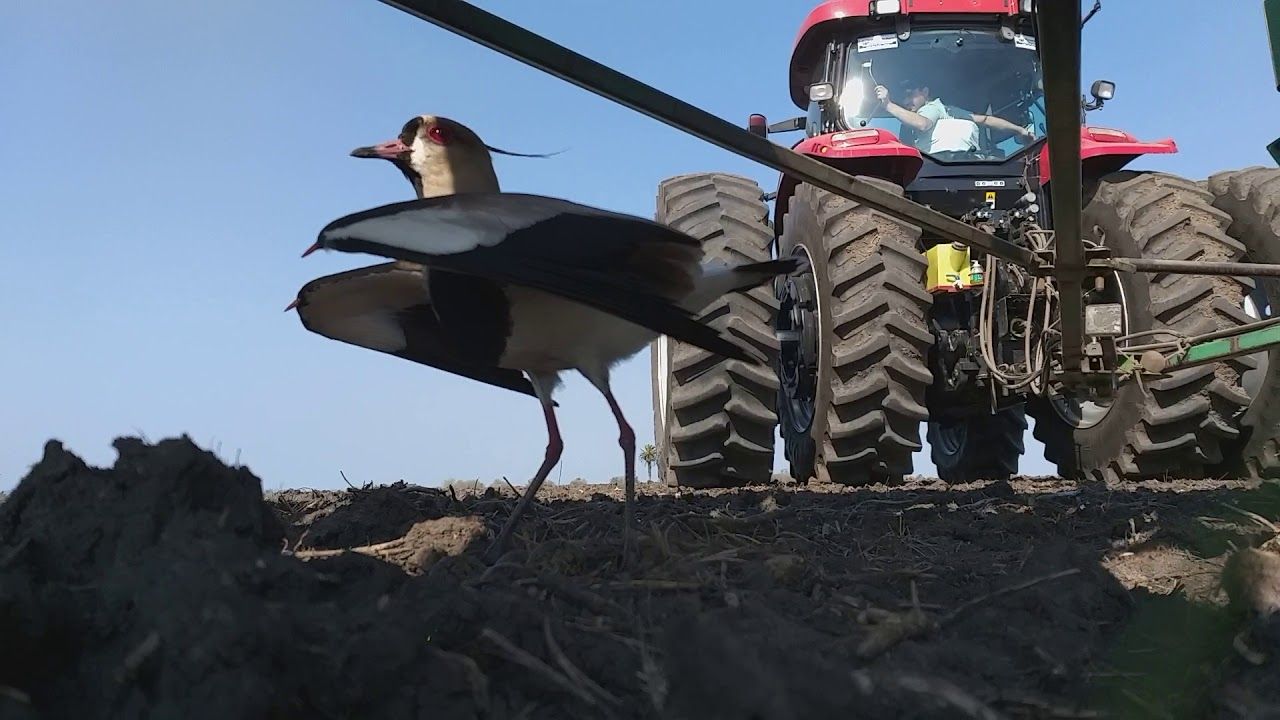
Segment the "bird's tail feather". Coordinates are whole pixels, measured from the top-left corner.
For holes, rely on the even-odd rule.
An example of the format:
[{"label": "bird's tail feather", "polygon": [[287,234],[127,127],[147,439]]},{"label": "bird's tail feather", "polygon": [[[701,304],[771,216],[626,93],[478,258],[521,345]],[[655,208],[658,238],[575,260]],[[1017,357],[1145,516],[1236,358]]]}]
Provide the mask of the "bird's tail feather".
[{"label": "bird's tail feather", "polygon": [[789,274],[798,268],[799,261],[794,257],[774,260],[733,265],[718,261],[704,264],[702,268],[702,274],[694,290],[685,300],[683,304],[690,312],[697,312],[725,294],[750,289],[760,285],[778,275]]},{"label": "bird's tail feather", "polygon": [[755,287],[778,275],[790,274],[798,268],[799,262],[797,258],[784,258],[780,259],[745,264],[734,267],[732,277],[738,279],[739,284],[732,288],[731,291],[743,290]]}]

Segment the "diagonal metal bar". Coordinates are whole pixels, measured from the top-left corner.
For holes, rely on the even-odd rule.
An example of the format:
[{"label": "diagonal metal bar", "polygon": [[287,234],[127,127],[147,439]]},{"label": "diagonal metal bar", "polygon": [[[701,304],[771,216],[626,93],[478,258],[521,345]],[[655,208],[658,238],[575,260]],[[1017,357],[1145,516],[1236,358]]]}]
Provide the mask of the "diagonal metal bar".
[{"label": "diagonal metal bar", "polygon": [[770,142],[711,114],[461,0],[379,0],[385,4],[443,28],[730,151],[795,178],[905,220],[946,241],[959,242],[1031,269],[1041,264],[1029,250],[865,182],[817,160]]},{"label": "diagonal metal bar", "polygon": [[1080,0],[1040,0],[1036,3],[1038,28],[1037,39],[1043,61],[1043,76],[1050,171],[1050,208],[1052,213],[1056,255],[1054,275],[1059,286],[1063,364],[1064,372],[1072,374],[1081,371],[1083,335],[1082,293],[1085,274],[1085,255],[1081,237],[1082,192],[1080,151],[1081,105],[1080,95],[1081,51]]}]

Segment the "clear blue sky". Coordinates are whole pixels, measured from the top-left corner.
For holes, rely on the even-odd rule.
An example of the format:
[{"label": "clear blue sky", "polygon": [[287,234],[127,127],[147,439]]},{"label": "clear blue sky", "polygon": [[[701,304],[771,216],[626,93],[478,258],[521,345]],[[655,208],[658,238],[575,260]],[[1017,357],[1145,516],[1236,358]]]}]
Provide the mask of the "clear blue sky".
[{"label": "clear blue sky", "polygon": [[[472,126],[492,145],[523,152],[570,151],[549,160],[496,158],[505,189],[558,196],[651,217],[658,180],[678,173],[719,170],[748,174],[772,188],[777,174],[372,0],[225,0],[219,3],[43,1],[5,4],[0,16],[0,199],[5,225],[0,250],[0,489],[14,486],[52,436],[96,464],[113,462],[112,437],[141,431],[154,440],[184,432],[230,461],[238,454],[269,488],[341,486],[340,469],[353,481],[439,483],[455,477],[527,479],[540,460],[545,437],[537,403],[527,398],[309,334],[283,308],[309,278],[375,261],[332,253],[298,257],[326,221],[345,213],[411,197],[411,188],[389,165],[347,158],[350,148],[390,138],[415,113],[449,115]],[[1140,165],[1194,177],[1249,164],[1271,164],[1263,146],[1280,133],[1260,2],[1110,2],[1086,30],[1084,81],[1103,76],[1118,82],[1118,98],[1090,119],[1150,138],[1174,136],[1183,152]],[[792,39],[811,2],[629,2],[504,0],[477,4],[726,118],[743,122],[751,111],[779,120],[792,115],[785,74]],[[574,375],[559,394],[566,445],[562,478],[606,479],[622,472],[614,424],[603,400]],[[616,391],[644,443],[652,437],[647,353],[643,353],[616,370]],[[1029,444],[1024,471],[1047,472],[1037,444]],[[924,455],[918,471],[933,472]]]}]

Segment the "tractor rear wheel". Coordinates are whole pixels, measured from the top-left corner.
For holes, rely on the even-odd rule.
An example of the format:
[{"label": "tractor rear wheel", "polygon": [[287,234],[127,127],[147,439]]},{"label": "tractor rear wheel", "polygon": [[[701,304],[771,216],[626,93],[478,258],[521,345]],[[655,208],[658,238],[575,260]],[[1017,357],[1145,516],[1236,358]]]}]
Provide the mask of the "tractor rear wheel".
[{"label": "tractor rear wheel", "polygon": [[[727,487],[768,482],[772,476],[778,383],[772,367],[778,346],[770,324],[778,306],[768,284],[745,292],[724,295],[699,313],[699,318],[739,345],[769,358],[767,365],[754,365],[726,358],[664,336],[651,345],[655,440],[661,479],[669,484],[695,488]],[[773,235],[761,187],[748,178],[722,173],[679,175],[659,183],[656,220],[703,241],[704,260],[722,260],[737,263],[769,260]]]},{"label": "tractor rear wheel", "polygon": [[938,472],[939,478],[948,483],[960,483],[978,480],[1006,480],[1017,474],[1019,460],[1025,449],[1024,438],[1028,426],[1023,405],[1018,405],[994,413],[956,419],[929,421],[927,437],[931,452],[931,458]]},{"label": "tractor rear wheel", "polygon": [[[1214,197],[1214,206],[1230,215],[1232,220],[1227,233],[1244,245],[1245,262],[1280,263],[1280,168],[1256,166],[1237,171],[1220,173],[1208,178],[1207,187]],[[1225,462],[1219,471],[1224,474],[1265,479],[1280,479],[1280,403],[1274,399],[1280,395],[1280,347],[1251,356],[1255,366],[1243,375],[1243,385],[1251,401],[1240,422],[1241,438],[1225,454]],[[1246,311],[1256,319],[1269,319],[1280,306],[1280,280],[1273,278],[1254,278],[1254,286],[1245,303]]]},{"label": "tractor rear wheel", "polygon": [[[1248,360],[1238,360],[1172,372],[1168,378],[1143,383],[1124,382],[1109,402],[1082,402],[1060,397],[1034,397],[1027,404],[1035,423],[1034,436],[1045,444],[1045,454],[1064,477],[1110,480],[1172,477],[1201,478],[1223,459],[1223,443],[1238,438],[1239,415],[1249,400],[1239,385]],[[1213,207],[1211,194],[1191,181],[1161,173],[1122,171],[1105,176],[1087,189],[1082,228],[1085,239],[1105,244],[1118,256],[1184,260],[1239,260],[1243,248],[1225,233],[1231,218]],[[1125,309],[1126,332],[1168,328],[1188,335],[1237,326],[1248,319],[1240,306],[1248,288],[1237,278],[1183,275],[1114,274],[1106,282],[1099,301],[1120,301]]]},{"label": "tractor rear wheel", "polygon": [[[918,247],[920,229],[858,203],[808,185],[800,185],[790,199],[779,244],[780,257],[801,257],[807,264],[807,270],[779,281],[778,335],[782,340],[779,361],[779,422],[793,479],[803,482],[811,478],[855,485],[898,480],[912,471],[912,454],[921,449],[919,424],[926,419],[925,394],[933,379],[925,360],[933,339],[925,320],[932,301],[923,284],[927,265]],[[901,195],[901,186],[869,178],[862,179]]]}]

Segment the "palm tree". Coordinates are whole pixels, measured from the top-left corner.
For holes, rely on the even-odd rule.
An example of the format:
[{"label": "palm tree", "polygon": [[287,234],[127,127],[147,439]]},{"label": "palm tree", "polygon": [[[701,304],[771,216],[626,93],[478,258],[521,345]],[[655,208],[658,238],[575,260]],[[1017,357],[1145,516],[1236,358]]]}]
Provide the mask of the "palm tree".
[{"label": "palm tree", "polygon": [[656,447],[652,444],[646,444],[642,449],[639,456],[641,461],[645,464],[648,472],[648,478],[651,483],[653,479],[652,476],[653,468],[658,459]]}]

